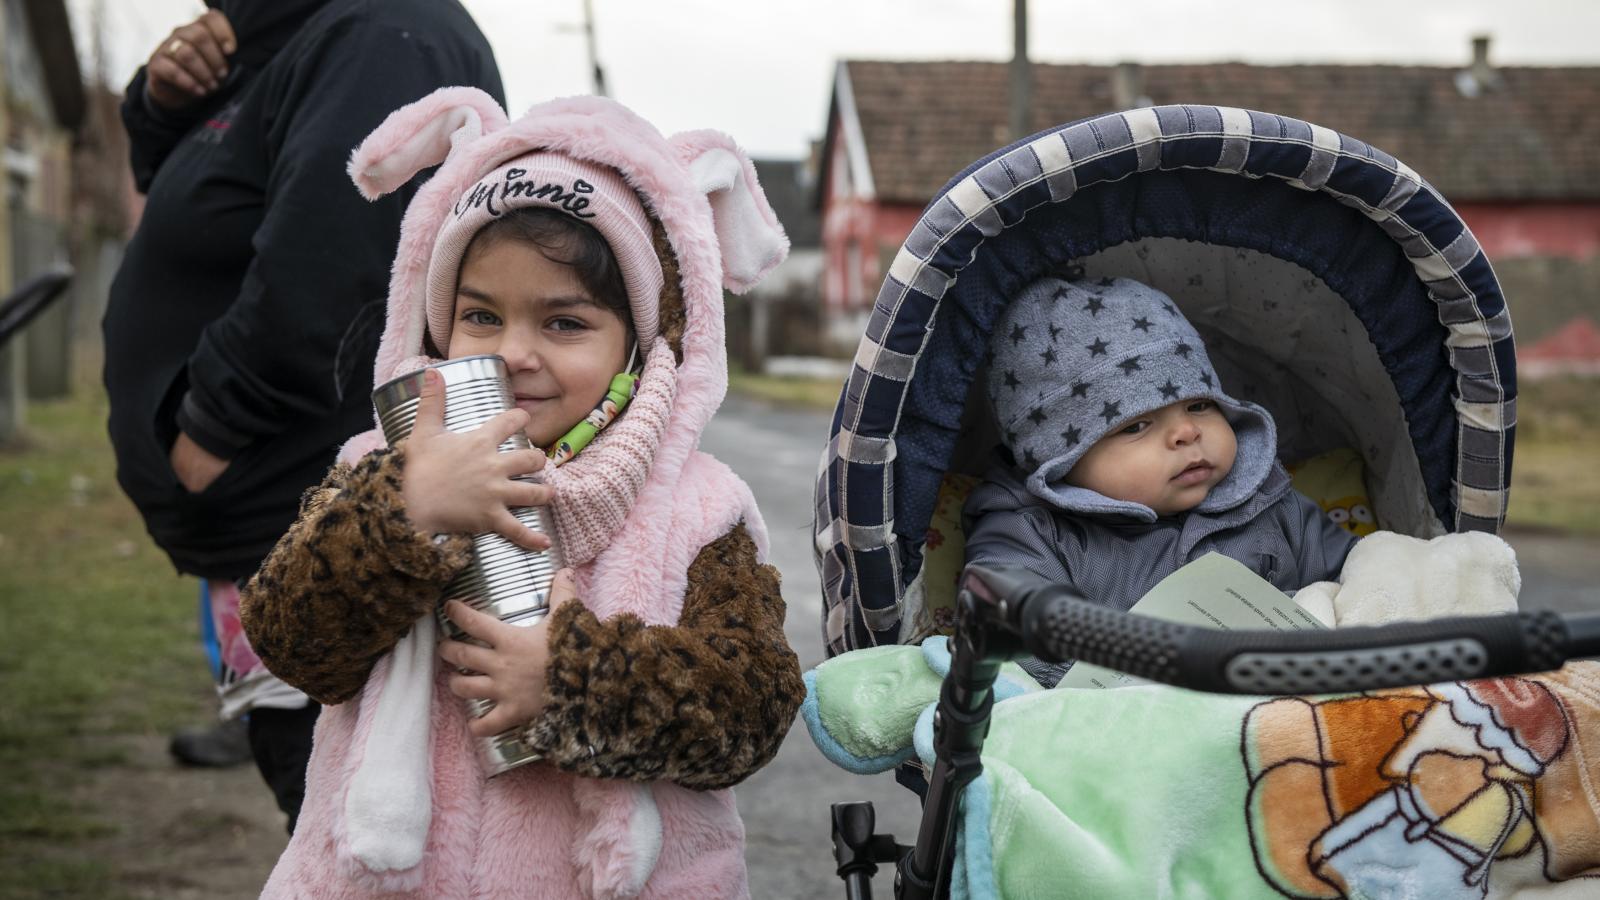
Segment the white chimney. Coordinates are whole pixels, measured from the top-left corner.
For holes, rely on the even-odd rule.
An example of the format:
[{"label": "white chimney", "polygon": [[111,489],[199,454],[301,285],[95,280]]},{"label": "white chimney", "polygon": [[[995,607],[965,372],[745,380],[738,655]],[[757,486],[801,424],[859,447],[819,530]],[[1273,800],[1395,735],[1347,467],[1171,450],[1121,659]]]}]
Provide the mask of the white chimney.
[{"label": "white chimney", "polygon": [[1472,62],[1471,71],[1474,77],[1481,83],[1487,85],[1495,78],[1495,73],[1489,62],[1489,51],[1491,36],[1487,35],[1477,35],[1472,38]]},{"label": "white chimney", "polygon": [[1112,73],[1112,98],[1115,109],[1120,110],[1149,106],[1154,102],[1144,92],[1142,67],[1136,62],[1121,62],[1116,65]]},{"label": "white chimney", "polygon": [[1454,80],[1458,90],[1463,96],[1474,97],[1501,87],[1503,80],[1501,76],[1489,62],[1490,35],[1476,35],[1471,38],[1472,58],[1469,68],[1457,72]]}]

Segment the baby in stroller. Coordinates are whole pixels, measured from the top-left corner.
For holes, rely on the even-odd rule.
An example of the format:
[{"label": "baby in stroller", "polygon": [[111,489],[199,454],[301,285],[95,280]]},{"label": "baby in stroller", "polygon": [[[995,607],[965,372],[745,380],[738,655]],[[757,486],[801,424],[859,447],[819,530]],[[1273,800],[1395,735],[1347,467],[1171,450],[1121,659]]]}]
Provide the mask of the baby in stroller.
[{"label": "baby in stroller", "polygon": [[[1457,213],[1419,175],[1379,149],[1313,124],[1248,110],[1189,105],[1119,111],[1050,129],[974,161],[932,199],[887,268],[819,465],[813,538],[825,605],[821,625],[832,659],[808,674],[804,719],[820,751],[850,772],[928,772],[928,798],[917,847],[951,897],[1501,898],[1590,896],[1600,878],[1600,665],[1579,662],[1551,675],[1474,681],[1459,675],[1471,659],[1448,642],[1413,653],[1433,674],[1383,688],[1273,689],[1274,698],[1147,686],[1051,691],[1008,662],[979,690],[961,679],[973,592],[956,592],[963,562],[1020,562],[1098,603],[1126,608],[1158,574],[1182,566],[1206,539],[1287,591],[1339,573],[1330,624],[1339,626],[1514,609],[1518,583],[1511,554],[1493,535],[1504,519],[1517,412],[1510,317],[1490,263]],[[1123,470],[1134,461],[1113,446],[1131,414],[1197,398],[1220,404],[1236,445],[1231,467],[1209,452],[1172,499],[1108,489],[1080,465],[1098,442]],[[1285,488],[1277,495],[1275,450],[1286,462],[1342,453],[1359,463],[1355,491],[1308,492],[1326,510],[1359,492],[1361,515],[1384,532],[1351,544]],[[1137,343],[1178,321],[1156,298],[1150,313],[1124,313],[1120,346],[1108,330],[1107,289],[1157,288],[1203,337],[1207,368],[1194,364],[1201,341],[1172,336],[1163,353],[1144,356]],[[1416,601],[1347,616],[1356,569],[1373,573],[1371,596]],[[1063,530],[1042,491],[1078,498],[1096,532]],[[1010,318],[1076,305],[1072,325]],[[1468,604],[1472,573],[1494,589],[1492,610]],[[1041,369],[1012,380],[993,346]],[[995,473],[988,456],[999,443],[1023,472]],[[1249,398],[1271,416],[1230,415],[1229,397]],[[1133,533],[1149,541],[1154,565],[1118,542]],[[1254,510],[1247,529],[1213,529],[1236,510]],[[1088,280],[1045,282],[1075,264]],[[994,703],[982,720],[952,705]],[[965,765],[970,783],[939,778]],[[933,894],[908,880],[905,897]],[[1302,661],[1284,652],[1285,673]]]},{"label": "baby in stroller", "polygon": [[[1276,429],[1271,415],[1257,404],[1235,400],[1223,391],[1199,335],[1167,295],[1129,278],[1066,281],[1050,276],[1031,284],[1012,302],[990,337],[987,394],[1007,459],[992,465],[965,505],[968,563],[1016,565],[1105,605],[1126,610],[1175,569],[1212,551],[1237,559],[1286,593],[1337,577],[1356,539],[1326,516],[1319,505],[1295,490],[1277,460]],[[1020,664],[1045,687],[1054,687],[1067,667],[1026,658]]]}]

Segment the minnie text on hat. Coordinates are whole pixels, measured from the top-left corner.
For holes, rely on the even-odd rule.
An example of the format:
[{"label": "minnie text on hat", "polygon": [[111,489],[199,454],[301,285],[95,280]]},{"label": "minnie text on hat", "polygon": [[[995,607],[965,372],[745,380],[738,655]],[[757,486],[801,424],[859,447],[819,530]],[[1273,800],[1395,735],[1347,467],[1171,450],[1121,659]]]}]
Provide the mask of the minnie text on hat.
[{"label": "minnie text on hat", "polygon": [[505,173],[505,181],[500,184],[480,182],[455,205],[454,212],[457,219],[461,218],[466,212],[479,206],[484,206],[491,216],[499,217],[504,209],[496,209],[495,202],[497,195],[502,205],[506,199],[522,196],[543,200],[580,219],[594,218],[596,214],[583,212],[589,206],[589,198],[578,195],[594,193],[594,186],[580,178],[574,180],[570,191],[558,182],[549,182],[539,185],[534,181],[522,179],[528,172],[520,168],[508,168]]}]

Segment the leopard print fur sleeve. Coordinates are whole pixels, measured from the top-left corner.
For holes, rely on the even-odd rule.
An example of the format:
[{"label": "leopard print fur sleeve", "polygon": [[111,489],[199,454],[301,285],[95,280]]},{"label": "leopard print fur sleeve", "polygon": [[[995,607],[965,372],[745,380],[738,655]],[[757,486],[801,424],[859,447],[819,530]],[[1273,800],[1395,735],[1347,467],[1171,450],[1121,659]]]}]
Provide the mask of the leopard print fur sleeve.
[{"label": "leopard print fur sleeve", "polygon": [[299,517],[240,593],[241,622],[253,648],[272,673],[324,704],[339,704],[359,694],[373,665],[436,603],[446,584],[469,560],[470,538],[455,534],[439,541],[416,530],[405,513],[400,483],[404,448],[371,453],[356,464],[334,466],[321,485],[305,493]]},{"label": "leopard print fur sleeve", "polygon": [[549,628],[548,707],[527,729],[529,742],[562,768],[585,776],[637,780],[668,780],[692,789],[707,790],[733,786],[772,760],[805,695],[798,660],[783,634],[784,606],[775,567],[757,563],[755,544],[742,524],[701,550],[690,568],[681,618],[676,626],[648,626],[632,615],[619,615],[602,622],[579,603],[567,603],[553,615]]}]

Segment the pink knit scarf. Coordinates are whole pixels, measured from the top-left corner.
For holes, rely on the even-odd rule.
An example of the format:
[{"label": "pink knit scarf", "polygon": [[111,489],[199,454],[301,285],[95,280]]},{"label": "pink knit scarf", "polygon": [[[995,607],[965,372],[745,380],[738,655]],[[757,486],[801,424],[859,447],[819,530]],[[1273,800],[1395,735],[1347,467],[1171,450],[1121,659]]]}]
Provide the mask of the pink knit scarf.
[{"label": "pink knit scarf", "polygon": [[668,422],[676,391],[676,372],[673,353],[664,338],[657,338],[650,352],[634,398],[620,416],[598,434],[589,445],[562,466],[550,470],[544,480],[555,489],[552,507],[557,540],[564,565],[580,567],[596,557],[614,538],[645,483]]}]

